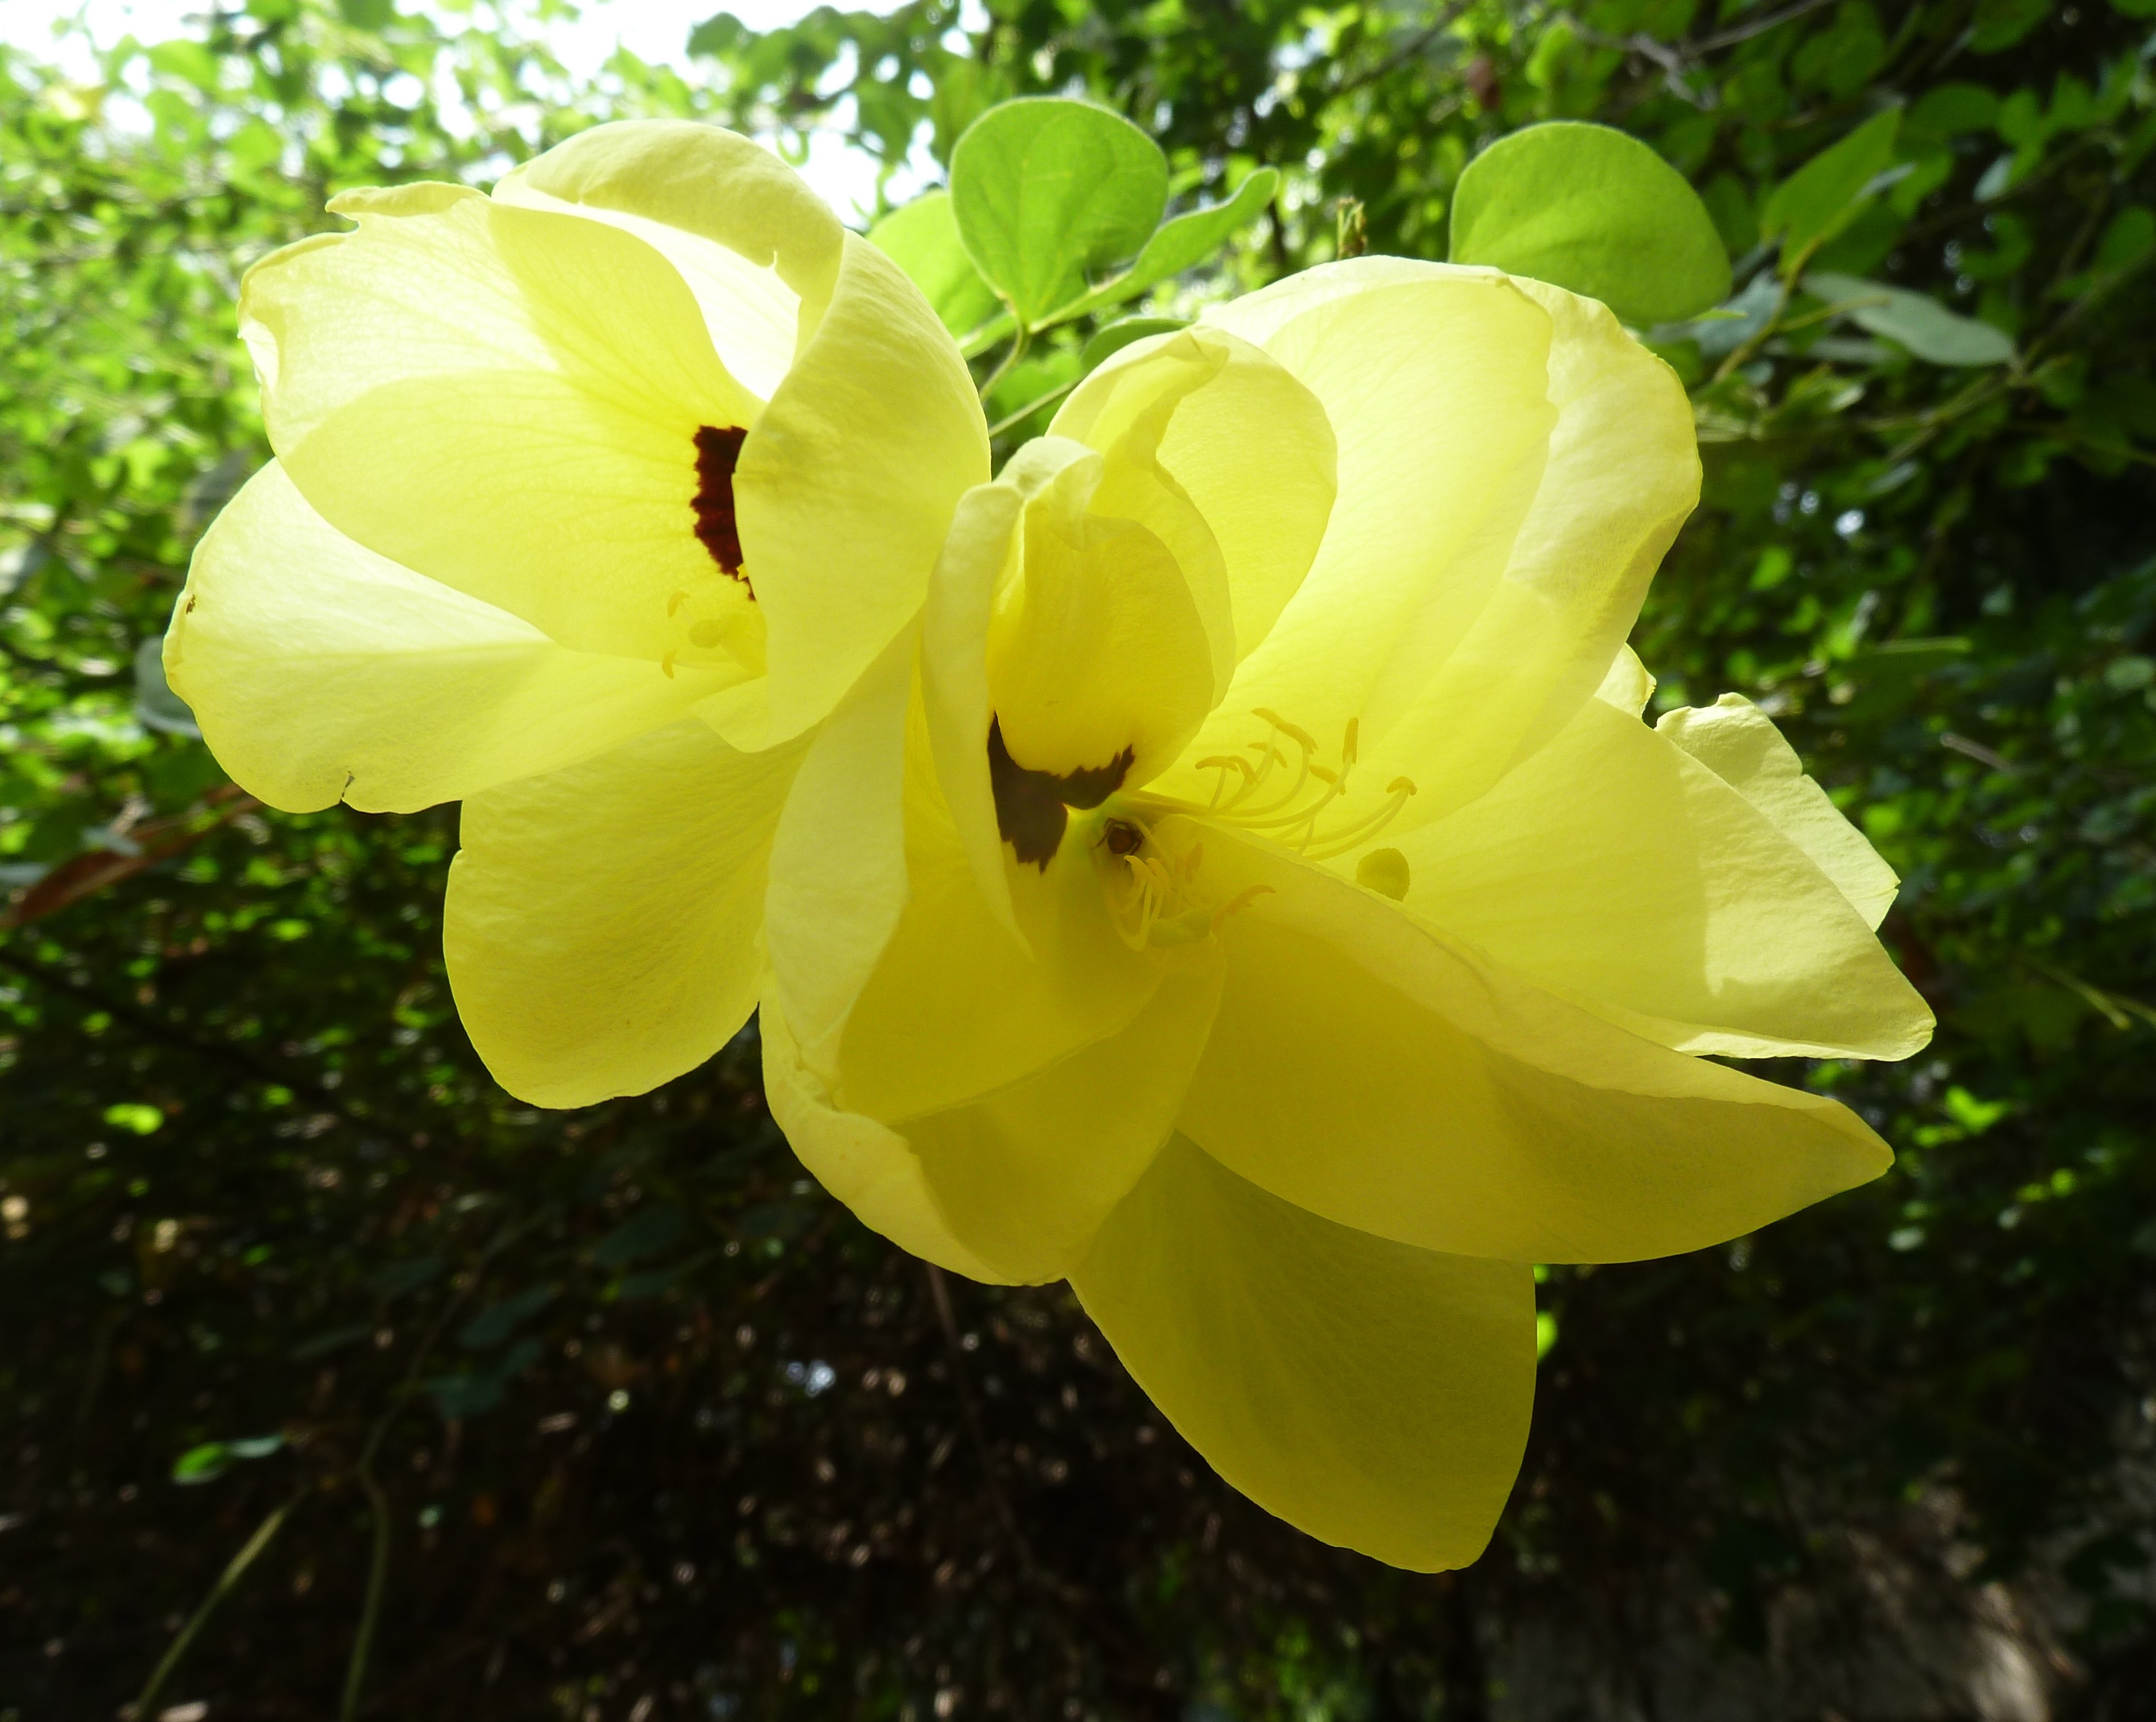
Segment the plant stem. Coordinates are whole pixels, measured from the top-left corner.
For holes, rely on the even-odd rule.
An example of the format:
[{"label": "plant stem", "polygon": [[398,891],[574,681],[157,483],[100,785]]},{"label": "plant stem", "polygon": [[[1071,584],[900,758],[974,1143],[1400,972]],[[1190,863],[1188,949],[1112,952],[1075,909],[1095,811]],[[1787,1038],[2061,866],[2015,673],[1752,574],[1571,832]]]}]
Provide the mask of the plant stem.
[{"label": "plant stem", "polygon": [[999,436],[1017,426],[1041,408],[1059,400],[1070,392],[1083,380],[1082,377],[1074,378],[1035,399],[990,426],[988,433],[991,438]]},{"label": "plant stem", "polygon": [[179,1632],[149,1678],[128,1714],[137,1722],[151,1722],[151,1709],[218,1605],[236,1587],[250,1566],[271,1542],[305,1492],[304,1487],[272,1510],[228,1563],[221,1576]]},{"label": "plant stem", "polygon": [[1004,356],[978,386],[978,393],[984,402],[998,384],[1024,356],[1028,348],[1032,331],[1021,320],[1017,324],[1015,334]]}]

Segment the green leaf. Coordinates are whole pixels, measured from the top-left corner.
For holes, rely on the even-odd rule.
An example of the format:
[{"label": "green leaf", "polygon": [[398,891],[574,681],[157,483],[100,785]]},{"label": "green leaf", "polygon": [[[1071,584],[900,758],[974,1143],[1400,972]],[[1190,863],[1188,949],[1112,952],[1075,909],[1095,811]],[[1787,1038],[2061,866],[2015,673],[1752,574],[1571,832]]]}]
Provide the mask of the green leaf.
[{"label": "green leaf", "polygon": [[558,1289],[552,1284],[540,1284],[496,1303],[480,1311],[458,1335],[459,1343],[468,1349],[481,1349],[501,1342],[523,1321],[552,1303]]},{"label": "green leaf", "polygon": [[2014,356],[2014,343],[2006,334],[1989,324],[1956,314],[1928,295],[1854,276],[1815,271],[1804,277],[1805,290],[1831,305],[1845,306],[1845,315],[1869,333],[1897,342],[1916,357],[1943,366],[1975,366],[2004,363]]},{"label": "green leaf", "polygon": [[134,659],[135,684],[135,711],[137,720],[148,729],[198,739],[202,734],[191,708],[170,689],[162,662],[162,638],[152,635],[139,642]]},{"label": "green leaf", "polygon": [[1116,352],[1140,340],[1189,326],[1186,319],[1136,316],[1118,320],[1099,330],[1087,341],[1081,353],[1081,374],[1089,373]]},{"label": "green leaf", "polygon": [[1603,301],[1625,321],[1640,326],[1681,320],[1708,309],[1726,296],[1732,283],[1728,257],[1711,214],[1687,181],[1645,144],[1612,128],[1573,121],[1553,121],[1526,128],[1496,142],[1471,163],[1458,182],[1451,216],[1451,257],[1457,263],[1486,264],[1556,284]]},{"label": "green leaf", "polygon": [[977,271],[960,241],[949,192],[934,190],[886,216],[870,228],[867,238],[896,262],[921,290],[951,334],[966,337],[1000,315],[1004,308],[995,292]]},{"label": "green leaf", "polygon": [[1807,252],[1847,223],[1867,202],[1872,185],[1891,161],[1903,110],[1898,105],[1883,110],[1801,167],[1769,196],[1761,218],[1763,235],[1781,239],[1785,269],[1794,269]]},{"label": "green leaf", "polygon": [[1086,293],[1088,273],[1136,254],[1158,227],[1168,192],[1167,159],[1144,132],[1106,109],[1059,98],[1037,97],[1004,103],[983,114],[960,139],[952,155],[952,206],[962,243],[977,269],[1029,325]]},{"label": "green leaf", "polygon": [[280,1451],[285,1443],[282,1435],[275,1435],[207,1443],[189,1449],[175,1462],[172,1473],[172,1480],[185,1486],[206,1483],[223,1474],[234,1462],[257,1459]]},{"label": "green leaf", "polygon": [[1267,167],[1253,172],[1227,201],[1185,213],[1163,223],[1147,242],[1129,273],[1111,284],[1116,298],[1124,298],[1181,273],[1205,259],[1234,233],[1269,205],[1279,186],[1279,174]]},{"label": "green leaf", "polygon": [[103,1121],[117,1129],[123,1129],[146,1136],[159,1130],[166,1120],[159,1107],[144,1103],[120,1103],[107,1106],[103,1114]]},{"label": "green leaf", "polygon": [[690,1216],[680,1207],[668,1203],[644,1207],[602,1238],[589,1252],[593,1263],[603,1268],[618,1268],[665,1251],[686,1234],[690,1227]]},{"label": "green leaf", "polygon": [[1971,50],[1979,54],[1998,53],[2021,40],[2049,15],[2053,0],[1979,0],[1975,9],[1974,27],[1968,41]]},{"label": "green leaf", "polygon": [[1995,91],[1972,83],[1953,82],[1937,85],[1924,93],[1909,110],[1903,132],[1911,138],[1943,139],[1991,130],[1999,120],[2000,100]]}]

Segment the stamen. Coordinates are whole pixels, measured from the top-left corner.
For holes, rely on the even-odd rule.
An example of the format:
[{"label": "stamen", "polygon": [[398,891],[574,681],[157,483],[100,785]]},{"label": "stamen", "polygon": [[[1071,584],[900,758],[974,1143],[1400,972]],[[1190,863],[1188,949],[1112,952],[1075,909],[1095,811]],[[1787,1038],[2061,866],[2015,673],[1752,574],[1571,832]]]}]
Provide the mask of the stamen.
[{"label": "stamen", "polygon": [[1330,859],[1363,843],[1377,835],[1395,818],[1417,790],[1411,781],[1401,776],[1387,787],[1392,796],[1386,806],[1370,817],[1348,829],[1327,834],[1320,848],[1305,849],[1309,859]]},{"label": "stamen", "polygon": [[[1239,756],[1217,756],[1198,761],[1198,769],[1219,772],[1206,813],[1249,830],[1270,832],[1313,859],[1330,858],[1367,842],[1398,816],[1415,787],[1403,776],[1389,784],[1387,804],[1340,828],[1320,833],[1317,822],[1329,808],[1348,795],[1350,776],[1359,757],[1359,717],[1348,719],[1344,728],[1337,769],[1316,759],[1316,744],[1308,733],[1268,708],[1253,711],[1277,735],[1296,743],[1300,766],[1286,792],[1252,805],[1275,763],[1285,763],[1285,754],[1270,738],[1250,745],[1262,762],[1255,770]],[[1314,782],[1322,788],[1314,800],[1304,800],[1306,789]],[[1229,793],[1230,774],[1240,775],[1242,782]]]}]

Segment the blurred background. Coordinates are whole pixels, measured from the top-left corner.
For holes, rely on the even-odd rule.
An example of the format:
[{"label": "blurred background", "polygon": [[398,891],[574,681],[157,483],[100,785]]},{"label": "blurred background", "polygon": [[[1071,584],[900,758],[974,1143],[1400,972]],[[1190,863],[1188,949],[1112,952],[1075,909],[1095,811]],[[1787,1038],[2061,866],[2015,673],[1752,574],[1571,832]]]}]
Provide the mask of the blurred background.
[{"label": "blurred background", "polygon": [[[316,1718],[1437,1719],[1450,1722],[2010,1722],[2156,1714],[2156,0],[911,0],[886,12],[413,0],[3,0],[0,54],[0,1718]],[[857,225],[938,181],[955,136],[990,101],[1039,91],[1091,94],[1159,138],[1188,204],[1276,166],[1282,192],[1218,263],[1155,290],[1155,309],[1190,310],[1334,255],[1349,202],[1376,250],[1442,258],[1450,190],[1479,143],[1537,117],[1594,117],[1645,137],[1702,188],[1738,269],[1732,314],[1652,336],[1696,396],[1707,485],[1634,635],[1666,709],[1737,689],[1764,705],[1906,880],[1885,935],[1941,1019],[1931,1051],[1897,1069],[1789,1061],[1762,1069],[1856,1104],[1899,1151],[1889,1176],[1758,1236],[1690,1258],[1547,1274],[1533,1443],[1496,1541],[1469,1571],[1409,1576],[1306,1540],[1240,1499],[1161,1421],[1063,1289],[937,1285],[808,1182],[764,1111],[752,1027],[708,1066],[643,1099],[562,1115],[514,1104],[475,1060],[443,982],[437,923],[457,813],[280,815],[228,784],[157,671],[156,647],[202,527],[268,453],[233,310],[239,274],[349,187],[428,177],[479,182],[598,119],[688,114],[769,138]],[[1895,147],[1851,197],[1815,267],[1912,288],[2012,339],[2009,360],[1775,295],[1761,217],[1795,167],[1897,102]]]}]

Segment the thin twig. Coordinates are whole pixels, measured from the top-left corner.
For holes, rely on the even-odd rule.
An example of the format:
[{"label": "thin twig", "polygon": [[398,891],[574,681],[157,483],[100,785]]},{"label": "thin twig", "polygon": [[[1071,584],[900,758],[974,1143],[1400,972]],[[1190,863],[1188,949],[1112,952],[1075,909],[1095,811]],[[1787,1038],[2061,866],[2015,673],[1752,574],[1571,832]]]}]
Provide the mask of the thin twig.
[{"label": "thin twig", "polygon": [[127,1714],[137,1722],[150,1722],[154,1704],[218,1605],[235,1588],[253,1563],[268,1546],[305,1492],[304,1486],[267,1514],[245,1545],[234,1556],[218,1581],[169,1647]]},{"label": "thin twig", "polygon": [[446,1301],[416,1348],[390,1404],[373,1425],[352,1473],[368,1499],[372,1524],[368,1578],[342,1694],[340,1722],[353,1722],[358,1713],[386,1583],[392,1545],[388,1498],[372,1468],[381,1447],[396,1417],[407,1407],[426,1361],[447,1326],[479,1285],[489,1261],[516,1235],[517,1227],[511,1222],[485,1248],[465,1285]]},{"label": "thin twig", "polygon": [[1083,1593],[1041,1568],[1035,1561],[1004,1489],[980,1422],[972,1391],[964,1347],[957,1327],[942,1269],[926,1261],[923,1264],[950,1354],[954,1381],[963,1419],[976,1451],[987,1493],[1010,1541],[1022,1576],[1065,1602],[1080,1601]]},{"label": "thin twig", "polygon": [[1027,351],[1032,331],[1023,321],[1019,320],[1010,345],[1003,357],[978,387],[978,393],[984,401],[1006,374],[1009,372]]},{"label": "thin twig", "polygon": [[1084,379],[1082,376],[1074,378],[1043,395],[990,426],[987,433],[992,439],[1012,429],[1042,408],[1058,401],[1072,391]]}]

